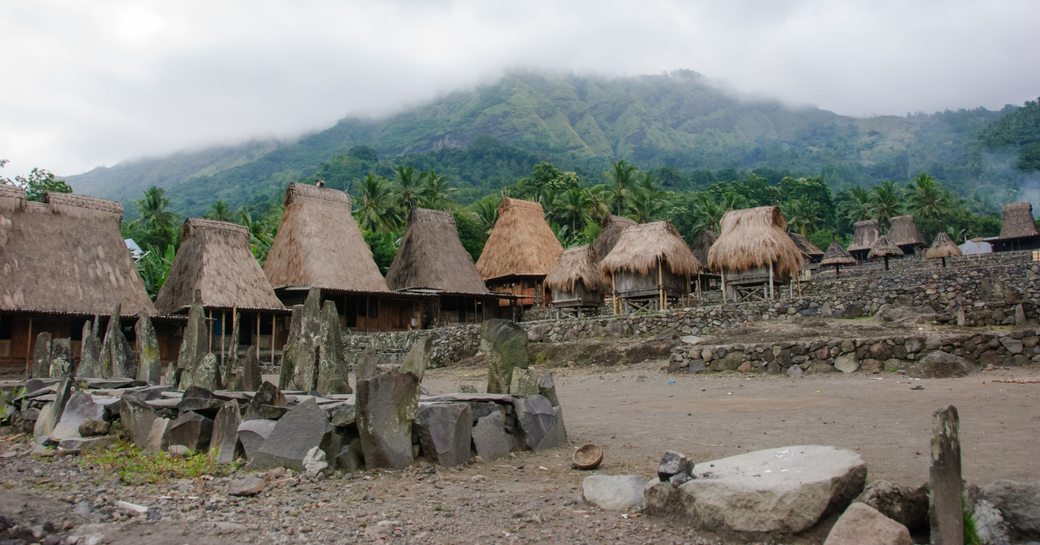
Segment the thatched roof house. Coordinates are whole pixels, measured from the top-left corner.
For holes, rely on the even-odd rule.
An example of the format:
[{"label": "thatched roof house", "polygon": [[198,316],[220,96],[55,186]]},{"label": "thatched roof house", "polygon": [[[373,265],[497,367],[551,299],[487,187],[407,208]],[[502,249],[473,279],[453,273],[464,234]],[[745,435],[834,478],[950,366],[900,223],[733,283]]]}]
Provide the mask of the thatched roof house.
[{"label": "thatched roof house", "polygon": [[377,293],[390,291],[373,258],[372,254],[351,214],[351,200],[345,192],[328,188],[295,183],[288,186],[285,199],[285,212],[264,266],[264,271],[271,285],[277,290],[287,288],[319,288],[332,291],[345,292]]},{"label": "thatched roof house", "polygon": [[786,222],[777,206],[765,206],[727,212],[722,220],[720,236],[710,249],[708,265],[710,269],[723,272],[727,275],[772,267],[774,274],[782,278],[790,278],[796,276],[803,266],[805,260],[801,251],[786,232]]},{"label": "thatched roof house", "polygon": [[119,203],[86,196],[47,192],[44,203],[26,201],[24,190],[0,184],[0,312],[76,315],[110,315],[116,304],[120,304],[122,315],[157,314],[120,233],[123,210]]},{"label": "thatched roof house", "polygon": [[789,232],[788,234],[792,240],[806,258],[809,261],[815,263],[820,261],[825,253],[812,243],[809,239],[797,232]]},{"label": "thatched roof house", "polygon": [[701,264],[708,264],[708,255],[711,247],[718,238],[718,234],[711,230],[707,229],[703,229],[696,237],[690,245],[690,247],[695,256]]},{"label": "thatched roof house", "polygon": [[890,227],[886,235],[891,242],[900,247],[904,254],[912,255],[917,253],[919,249],[924,247],[926,243],[915,222],[913,216],[909,215],[903,215],[890,218]]},{"label": "thatched roof house", "polygon": [[608,215],[601,223],[600,232],[592,247],[593,253],[596,259],[601,260],[608,255],[616,244],[622,233],[627,227],[638,224],[635,221],[625,217],[614,215]]},{"label": "thatched roof house", "polygon": [[1032,212],[1032,205],[1028,202],[1008,204],[1004,206],[1002,216],[1001,231],[999,236],[993,243],[995,251],[1019,250],[1040,248],[1040,232],[1037,228]]},{"label": "thatched roof house", "polygon": [[656,272],[658,263],[663,263],[673,275],[686,276],[695,274],[701,269],[701,265],[679,233],[669,221],[660,221],[634,225],[625,229],[613,249],[600,263],[601,270],[607,274],[625,271],[644,275]]},{"label": "thatched roof house", "polygon": [[925,257],[929,259],[938,259],[963,255],[960,249],[955,243],[945,232],[940,231],[932,244],[925,254]]},{"label": "thatched roof house", "polygon": [[488,282],[516,277],[544,277],[552,270],[563,251],[562,246],[556,238],[545,218],[542,206],[536,202],[514,199],[506,197],[501,201],[497,220],[476,266],[483,279]]},{"label": "thatched roof house", "polygon": [[410,213],[407,230],[396,255],[386,275],[386,282],[391,290],[432,289],[454,294],[487,294],[488,291],[469,254],[461,244],[454,219],[449,212],[417,208]]},{"label": "thatched roof house", "polygon": [[554,301],[557,293],[574,293],[580,284],[585,290],[595,292],[602,292],[607,285],[599,269],[595,253],[590,246],[579,246],[565,250],[561,255],[557,264],[546,278],[544,284],[554,292]]},{"label": "thatched roof house", "polygon": [[865,220],[854,223],[854,231],[853,240],[848,249],[851,254],[858,259],[865,259],[867,254],[873,246],[880,236],[879,223],[875,220]]},{"label": "thatched roof house", "polygon": [[834,266],[836,267],[843,266],[855,265],[859,262],[853,257],[836,241],[832,241],[820,262],[820,266]]},{"label": "thatched roof house", "polygon": [[193,218],[184,222],[181,242],[169,274],[156,299],[156,305],[163,314],[175,314],[186,310],[191,306],[196,292],[200,293],[200,302],[205,308],[251,310],[284,309],[259,265],[249,249],[249,232],[245,227],[232,223]]},{"label": "thatched roof house", "polygon": [[890,240],[886,234],[877,239],[871,248],[867,258],[872,259],[887,257],[902,257],[904,254],[900,247]]}]

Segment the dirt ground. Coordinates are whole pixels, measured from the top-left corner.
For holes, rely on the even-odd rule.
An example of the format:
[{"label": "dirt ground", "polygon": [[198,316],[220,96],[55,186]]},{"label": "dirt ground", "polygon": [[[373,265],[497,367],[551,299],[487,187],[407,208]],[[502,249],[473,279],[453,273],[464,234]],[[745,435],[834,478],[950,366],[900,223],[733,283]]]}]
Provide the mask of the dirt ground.
[{"label": "dirt ground", "polygon": [[[916,485],[927,480],[931,412],[952,403],[960,410],[964,471],[967,481],[981,485],[997,479],[1036,479],[1036,438],[1040,436],[1040,369],[998,369],[956,379],[913,380],[897,375],[830,374],[795,378],[738,375],[666,375],[661,361],[629,366],[553,369],[571,443],[570,448],[519,454],[514,458],[450,469],[421,464],[404,471],[377,471],[313,481],[289,476],[252,499],[227,496],[228,478],[183,480],[154,485],[126,486],[95,468],[82,466],[73,456],[38,460],[18,453],[24,444],[0,438],[0,513],[42,531],[44,525],[63,537],[78,536],[78,543],[138,543],[203,545],[232,542],[275,543],[780,543],[818,544],[826,536],[826,526],[806,535],[764,538],[719,536],[695,532],[674,521],[600,511],[581,502],[580,489],[585,473],[570,468],[571,449],[589,441],[606,447],[601,473],[653,476],[659,456],[667,449],[679,450],[698,461],[770,447],[799,444],[825,444],[853,449],[861,454],[869,467],[869,478]],[[430,370],[422,386],[431,393],[455,392],[461,384],[483,385],[484,371],[475,367]],[[113,505],[117,499],[155,508],[152,519],[123,513]]]}]

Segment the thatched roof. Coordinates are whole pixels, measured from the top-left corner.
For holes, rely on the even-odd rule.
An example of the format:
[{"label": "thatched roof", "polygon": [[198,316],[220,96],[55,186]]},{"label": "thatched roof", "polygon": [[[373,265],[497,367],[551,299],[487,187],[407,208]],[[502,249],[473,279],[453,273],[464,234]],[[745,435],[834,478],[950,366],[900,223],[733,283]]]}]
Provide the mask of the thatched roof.
[{"label": "thatched roof", "polygon": [[427,288],[441,290],[448,293],[471,294],[484,294],[489,293],[469,254],[461,244],[454,219],[449,212],[417,208],[410,213],[408,227],[400,247],[386,275],[386,282],[392,290]]},{"label": "thatched roof", "polygon": [[80,195],[47,193],[44,203],[28,202],[22,189],[0,185],[0,310],[88,315],[108,315],[120,303],[122,315],[157,314],[120,233],[120,223],[123,211],[118,203]]},{"label": "thatched roof", "polygon": [[545,276],[552,270],[563,250],[562,246],[556,238],[545,218],[542,206],[536,202],[507,198],[502,199],[499,209],[498,218],[476,266],[483,279],[488,280],[513,276]]},{"label": "thatched roof", "polygon": [[857,265],[858,261],[836,241],[832,241],[824,255],[820,263],[821,266]]},{"label": "thatched roof", "polygon": [[890,241],[899,246],[924,246],[926,243],[915,222],[913,216],[909,215],[890,217],[890,226],[887,235]]},{"label": "thatched roof", "polygon": [[191,218],[185,221],[182,231],[182,238],[169,274],[156,299],[156,305],[163,314],[175,314],[191,307],[196,290],[200,293],[200,303],[207,308],[237,308],[241,310],[284,309],[249,248],[249,231],[244,227],[236,224],[218,221]]},{"label": "thatched roof", "polygon": [[659,262],[663,261],[671,273],[678,276],[693,275],[700,271],[702,266],[681,236],[671,223],[666,221],[660,221],[643,224],[633,225],[625,229],[613,249],[600,263],[600,270],[606,273],[626,271],[644,275],[655,272]]},{"label": "thatched roof", "polygon": [[328,188],[299,184],[290,184],[286,193],[284,215],[264,266],[264,271],[271,285],[276,289],[287,287],[302,287],[351,292],[388,292],[389,290],[351,213],[350,198],[345,192]]},{"label": "thatched roof", "polygon": [[561,255],[557,264],[545,280],[545,285],[553,291],[574,292],[577,283],[581,282],[587,291],[602,291],[607,285],[599,269],[595,253],[591,246],[579,246],[565,250]]},{"label": "thatched roof", "polygon": [[804,236],[796,232],[789,232],[788,234],[793,242],[806,257],[818,259],[823,257],[824,251],[820,249]]},{"label": "thatched roof", "polygon": [[865,220],[854,223],[854,236],[853,241],[848,248],[849,252],[870,250],[873,246],[880,236],[879,223],[875,220]]},{"label": "thatched roof", "polygon": [[718,238],[718,234],[711,230],[707,229],[703,229],[696,237],[690,245],[691,249],[698,260],[702,264],[708,263],[708,255],[711,247]]},{"label": "thatched roof", "polygon": [[904,252],[885,235],[878,238],[872,246],[868,255],[868,259],[871,259],[885,257],[894,257],[903,256]]},{"label": "thatched roof", "polygon": [[931,259],[958,256],[963,255],[960,249],[955,243],[945,232],[940,231],[931,246],[926,252],[925,257]]},{"label": "thatched roof", "polygon": [[1028,202],[1022,202],[1008,204],[1004,206],[1002,214],[1001,232],[999,238],[1003,239],[1014,238],[1032,237],[1040,235],[1040,230],[1038,230],[1032,213],[1032,205]]},{"label": "thatched roof", "polygon": [[616,244],[622,233],[627,227],[638,224],[635,221],[625,217],[614,215],[608,215],[601,223],[599,235],[592,246],[594,255],[597,260],[601,260],[608,255]]},{"label": "thatched roof", "polygon": [[786,232],[786,222],[777,206],[765,206],[756,208],[728,211],[722,219],[720,236],[709,252],[709,268],[716,271],[739,272],[772,266],[775,272],[782,276],[792,276],[798,274],[805,261],[802,253]]}]

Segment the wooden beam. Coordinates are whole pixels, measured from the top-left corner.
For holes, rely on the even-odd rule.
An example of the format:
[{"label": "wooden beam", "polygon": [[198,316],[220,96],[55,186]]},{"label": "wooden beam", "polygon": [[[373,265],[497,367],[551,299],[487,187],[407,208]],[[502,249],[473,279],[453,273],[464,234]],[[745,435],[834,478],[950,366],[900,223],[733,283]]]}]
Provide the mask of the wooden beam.
[{"label": "wooden beam", "polygon": [[32,359],[33,345],[32,327],[33,323],[30,315],[28,326],[27,350],[26,359],[26,375],[28,378]]},{"label": "wooden beam", "polygon": [[721,280],[722,298],[722,302],[725,303],[727,302],[726,287],[726,283],[725,272],[723,269],[721,272]]},{"label": "wooden beam", "polygon": [[774,263],[770,262],[769,267],[769,285],[768,283],[769,288],[768,295],[769,299],[774,299],[774,273],[773,264]]},{"label": "wooden beam", "polygon": [[[276,335],[276,314],[272,313],[272,319],[271,324],[272,328],[271,339],[271,364],[275,366],[275,357]],[[260,317],[258,313],[258,324]],[[258,355],[258,362],[259,360],[259,353]]]}]

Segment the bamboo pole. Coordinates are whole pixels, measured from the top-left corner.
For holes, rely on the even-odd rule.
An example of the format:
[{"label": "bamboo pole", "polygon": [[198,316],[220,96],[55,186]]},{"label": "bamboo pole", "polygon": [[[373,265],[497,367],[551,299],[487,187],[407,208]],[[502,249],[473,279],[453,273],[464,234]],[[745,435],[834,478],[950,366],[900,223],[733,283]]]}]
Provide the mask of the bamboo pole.
[{"label": "bamboo pole", "polygon": [[226,311],[222,310],[220,314],[221,335],[220,336],[220,354],[221,352],[220,363],[221,367],[223,367],[225,363],[225,351],[226,323]]},{"label": "bamboo pole", "polygon": [[612,289],[612,300],[613,314],[618,316],[618,304],[616,286],[616,273],[611,271]]},{"label": "bamboo pole", "polygon": [[726,285],[725,271],[721,269],[721,280],[722,298],[722,302],[725,303],[727,302]]},{"label": "bamboo pole", "polygon": [[[272,329],[271,334],[271,364],[275,366],[275,357],[276,335],[276,315],[272,313],[272,318],[271,325]],[[260,318],[258,313],[258,323]],[[258,355],[258,362],[259,360],[259,353]]]},{"label": "bamboo pole", "polygon": [[660,260],[658,263],[658,278],[659,300],[659,309],[663,311],[666,309],[666,305],[664,293],[663,278],[663,268]]},{"label": "bamboo pole", "polygon": [[30,368],[33,349],[32,325],[33,325],[32,317],[30,315],[28,326],[27,351],[26,358],[27,372],[26,376],[29,376],[28,371]]},{"label": "bamboo pole", "polygon": [[257,311],[255,318],[255,336],[253,344],[254,344],[256,350],[257,360],[259,362],[260,336],[260,330],[261,326],[260,322],[262,315],[260,311]]},{"label": "bamboo pole", "polygon": [[773,265],[771,261],[769,267],[769,297],[771,300],[774,299],[774,274]]}]

